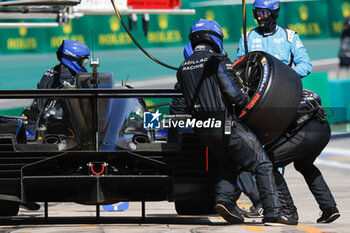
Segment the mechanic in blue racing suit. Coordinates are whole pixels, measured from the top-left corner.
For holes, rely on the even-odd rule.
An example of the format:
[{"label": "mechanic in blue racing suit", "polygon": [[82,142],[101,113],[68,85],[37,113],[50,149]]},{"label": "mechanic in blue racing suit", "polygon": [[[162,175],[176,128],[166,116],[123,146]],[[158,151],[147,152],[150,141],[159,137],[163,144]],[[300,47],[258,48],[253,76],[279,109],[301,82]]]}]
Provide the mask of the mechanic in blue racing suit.
[{"label": "mechanic in blue racing suit", "polygon": [[265,211],[263,221],[267,225],[278,224],[298,224],[295,220],[289,218],[282,213],[272,172],[272,165],[255,135],[242,123],[234,116],[234,111],[239,111],[246,105],[246,99],[242,91],[237,77],[233,72],[232,63],[227,56],[222,54],[223,46],[223,35],[220,25],[213,20],[206,20],[202,19],[192,25],[190,35],[190,40],[194,53],[183,62],[177,72],[178,88],[184,93],[184,99],[175,98],[170,105],[172,114],[183,114],[184,109],[196,119],[208,119],[208,117],[218,117],[222,122],[232,121],[233,125],[227,125],[231,132],[224,134],[223,125],[218,128],[194,128],[196,134],[203,144],[208,146],[218,159],[218,181],[216,185],[216,201],[215,210],[227,221],[233,223],[242,223],[244,220],[234,207],[233,195],[235,191],[235,186],[238,167],[256,174],[259,191]]},{"label": "mechanic in blue racing suit", "polygon": [[[75,85],[75,77],[77,73],[83,72],[87,71],[85,67],[87,63],[89,58],[90,52],[87,46],[81,42],[70,40],[64,40],[61,44],[56,53],[58,59],[60,63],[51,69],[45,72],[37,86],[38,89],[51,89],[60,88],[64,86]],[[39,98],[41,99],[35,99],[29,109],[25,109],[23,113],[29,120],[36,121],[45,103],[46,99]]]},{"label": "mechanic in blue racing suit", "polygon": [[[253,12],[254,17],[257,21],[259,26],[247,33],[247,38],[248,52],[255,51],[264,51],[274,56],[286,64],[290,66],[298,73],[300,77],[304,77],[311,73],[312,69],[312,65],[309,57],[298,35],[295,31],[281,27],[282,26],[277,25],[276,21],[278,17],[280,8],[280,0],[255,0],[253,7],[254,7]],[[244,40],[242,35],[235,60],[237,60],[245,54]]]}]

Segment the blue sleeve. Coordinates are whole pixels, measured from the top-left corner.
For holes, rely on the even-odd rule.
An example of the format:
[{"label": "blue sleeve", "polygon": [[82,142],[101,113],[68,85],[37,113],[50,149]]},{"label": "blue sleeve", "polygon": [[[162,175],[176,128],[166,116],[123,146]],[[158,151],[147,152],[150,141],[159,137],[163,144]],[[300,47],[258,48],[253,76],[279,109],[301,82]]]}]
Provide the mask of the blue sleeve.
[{"label": "blue sleeve", "polygon": [[235,58],[235,61],[241,57],[241,56],[245,55],[244,41],[242,36],[239,42],[239,46],[237,50],[237,54]]},{"label": "blue sleeve", "polygon": [[306,51],[306,49],[303,45],[298,35],[299,34],[295,34],[293,38],[292,45],[292,49],[293,59],[295,66],[292,68],[300,75],[298,76],[304,77],[310,74],[312,70],[312,67],[311,60]]},{"label": "blue sleeve", "polygon": [[237,77],[233,72],[232,63],[228,58],[224,58],[220,63],[218,67],[217,78],[220,89],[222,94],[226,100],[229,104],[235,104],[237,108],[237,109],[241,109],[245,106],[247,101],[245,96],[242,92],[241,89],[242,87]]}]

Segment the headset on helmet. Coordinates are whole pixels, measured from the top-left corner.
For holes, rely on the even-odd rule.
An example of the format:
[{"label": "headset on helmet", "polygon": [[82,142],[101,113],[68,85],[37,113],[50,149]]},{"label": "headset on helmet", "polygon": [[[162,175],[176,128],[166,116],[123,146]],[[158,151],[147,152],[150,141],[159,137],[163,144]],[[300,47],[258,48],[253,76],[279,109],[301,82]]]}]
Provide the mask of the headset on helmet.
[{"label": "headset on helmet", "polygon": [[193,51],[191,42],[188,42],[184,48],[183,54],[184,52],[184,58],[186,59],[193,54]]},{"label": "headset on helmet", "polygon": [[222,30],[220,26],[216,21],[212,20],[208,20],[200,19],[200,20],[194,23],[191,28],[189,38],[191,42],[193,50],[199,43],[206,43],[211,45],[216,52],[221,53],[223,49],[223,34]]},{"label": "headset on helmet", "polygon": [[84,72],[88,71],[85,68],[85,64],[87,63],[90,52],[87,46],[81,42],[69,40],[63,40],[62,44],[60,46],[57,51],[57,59],[66,66],[70,69],[76,73]]}]

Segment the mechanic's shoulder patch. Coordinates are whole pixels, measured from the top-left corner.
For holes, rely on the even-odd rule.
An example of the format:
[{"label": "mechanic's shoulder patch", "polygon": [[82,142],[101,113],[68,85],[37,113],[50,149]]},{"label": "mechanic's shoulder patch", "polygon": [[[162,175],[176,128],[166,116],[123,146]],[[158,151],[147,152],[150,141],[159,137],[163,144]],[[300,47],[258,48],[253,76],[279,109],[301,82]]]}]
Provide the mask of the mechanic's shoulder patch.
[{"label": "mechanic's shoulder patch", "polygon": [[293,39],[294,36],[296,32],[292,30],[288,29],[286,29],[287,37],[289,43],[292,43]]},{"label": "mechanic's shoulder patch", "polygon": [[44,75],[48,77],[51,77],[55,75],[53,74],[55,73],[51,72],[51,69],[50,71],[46,71]]}]

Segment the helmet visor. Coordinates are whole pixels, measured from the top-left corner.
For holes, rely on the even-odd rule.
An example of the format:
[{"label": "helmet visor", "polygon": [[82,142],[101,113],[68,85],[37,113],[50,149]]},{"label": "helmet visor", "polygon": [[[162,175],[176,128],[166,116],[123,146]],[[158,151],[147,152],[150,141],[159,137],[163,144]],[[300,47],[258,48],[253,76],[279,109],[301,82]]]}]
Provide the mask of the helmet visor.
[{"label": "helmet visor", "polygon": [[255,18],[259,18],[264,20],[270,17],[271,15],[271,11],[266,9],[253,9],[253,11]]},{"label": "helmet visor", "polygon": [[89,57],[87,56],[85,56],[79,59],[79,65],[83,68],[85,68],[86,64],[88,63]]}]

